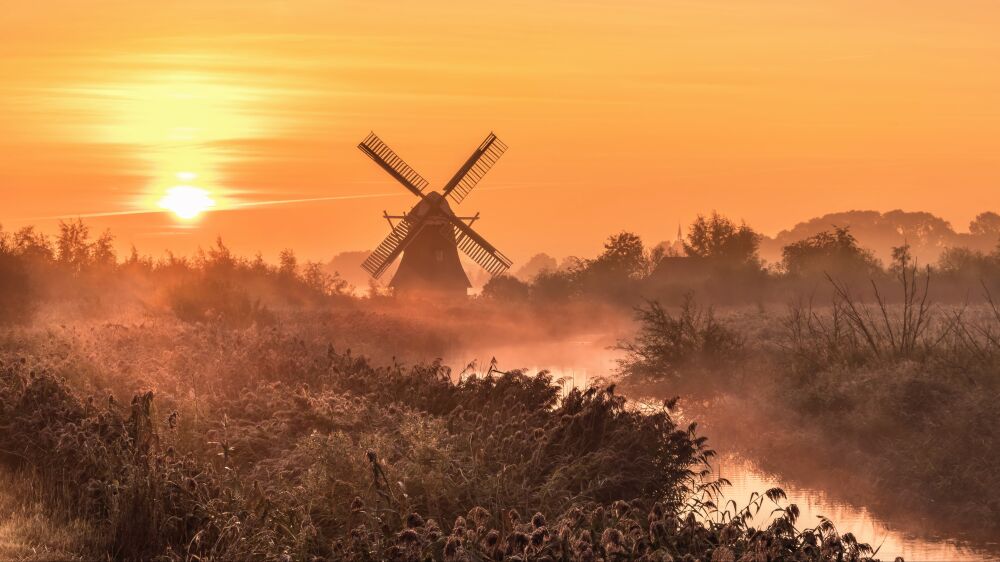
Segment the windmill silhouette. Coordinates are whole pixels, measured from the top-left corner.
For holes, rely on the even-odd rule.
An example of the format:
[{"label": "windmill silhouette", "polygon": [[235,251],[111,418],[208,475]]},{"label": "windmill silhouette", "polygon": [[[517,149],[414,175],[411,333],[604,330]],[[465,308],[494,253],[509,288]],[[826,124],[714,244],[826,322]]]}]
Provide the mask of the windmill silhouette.
[{"label": "windmill silhouette", "polygon": [[480,216],[456,216],[448,202],[449,197],[457,206],[467,196],[507,148],[492,132],[438,194],[435,190],[424,193],[429,183],[407,164],[374,133],[370,133],[357,147],[420,199],[405,216],[383,213],[392,230],[362,264],[362,268],[375,278],[380,278],[393,262],[402,254],[398,269],[389,284],[397,295],[419,295],[465,296],[471,285],[458,256],[459,249],[492,275],[502,274],[510,267],[511,261],[475,231],[471,226]]}]

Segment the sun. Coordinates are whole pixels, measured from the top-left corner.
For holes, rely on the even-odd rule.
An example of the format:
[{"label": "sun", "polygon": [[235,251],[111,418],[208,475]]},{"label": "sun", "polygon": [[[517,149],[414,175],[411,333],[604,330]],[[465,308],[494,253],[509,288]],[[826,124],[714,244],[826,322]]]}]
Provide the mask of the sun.
[{"label": "sun", "polygon": [[185,220],[191,220],[196,218],[202,213],[215,206],[215,202],[209,195],[208,191],[200,188],[186,185],[179,185],[167,189],[165,194],[158,202],[159,207],[172,212],[179,218]]}]

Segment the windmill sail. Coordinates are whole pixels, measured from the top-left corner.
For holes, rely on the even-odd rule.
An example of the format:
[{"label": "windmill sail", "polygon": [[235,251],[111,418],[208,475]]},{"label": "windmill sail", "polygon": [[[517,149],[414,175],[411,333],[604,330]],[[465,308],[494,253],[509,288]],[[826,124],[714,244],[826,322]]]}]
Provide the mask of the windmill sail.
[{"label": "windmill sail", "polygon": [[475,262],[494,276],[504,273],[510,266],[512,261],[505,256],[460,219],[454,216],[450,217],[454,227],[458,247]]},{"label": "windmill sail", "polygon": [[407,164],[398,155],[373,133],[371,133],[357,146],[398,181],[417,196],[422,198],[422,191],[428,186],[428,182]]},{"label": "windmill sail", "polygon": [[463,200],[506,150],[507,146],[492,133],[486,139],[473,153],[467,161],[444,187],[442,193],[450,198],[457,204]]},{"label": "windmill sail", "polygon": [[375,278],[378,279],[395,259],[406,247],[412,240],[420,228],[414,229],[412,224],[405,218],[400,220],[390,233],[366,259],[362,264],[362,268]]}]

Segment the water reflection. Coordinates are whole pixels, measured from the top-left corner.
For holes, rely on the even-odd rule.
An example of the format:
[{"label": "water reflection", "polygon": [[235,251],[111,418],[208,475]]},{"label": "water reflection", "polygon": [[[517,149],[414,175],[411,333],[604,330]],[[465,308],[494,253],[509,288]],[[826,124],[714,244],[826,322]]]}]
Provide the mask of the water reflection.
[{"label": "water reflection", "polygon": [[[731,480],[732,486],[724,491],[725,501],[733,500],[740,506],[746,505],[754,491],[758,493],[773,487],[781,487],[788,495],[787,503],[795,503],[800,509],[799,527],[814,526],[819,522],[818,516],[822,515],[832,520],[841,533],[852,532],[858,540],[879,549],[877,556],[884,560],[893,560],[896,556],[903,557],[907,562],[920,561],[978,561],[997,560],[1000,555],[1000,549],[990,552],[984,550],[988,545],[977,548],[949,539],[936,540],[909,534],[876,517],[862,506],[853,506],[840,501],[823,491],[809,488],[800,488],[757,470],[751,463],[735,455],[722,456],[713,468],[716,475]],[[761,527],[768,523],[770,514],[765,508],[753,522]]]},{"label": "water reflection", "polygon": [[[879,549],[877,556],[883,560],[892,560],[899,555],[908,562],[933,561],[958,561],[963,562],[1000,560],[1000,544],[970,544],[952,539],[917,535],[903,530],[875,516],[862,506],[851,505],[837,499],[835,492],[796,486],[773,475],[768,475],[757,469],[747,460],[731,454],[721,456],[713,468],[715,476],[727,478],[733,485],[724,491],[723,505],[731,499],[740,507],[747,505],[753,492],[761,493],[769,488],[780,487],[788,494],[787,503],[795,503],[800,509],[799,528],[817,525],[820,514],[830,519],[841,533],[852,532],[858,540]],[[550,372],[554,381],[560,381],[566,391],[574,387],[586,387],[591,381],[607,376],[615,370],[618,353],[608,348],[616,339],[594,335],[567,341],[556,341],[473,350],[468,349],[454,350],[445,357],[446,364],[453,366],[456,377],[464,366],[474,361],[478,372],[485,372],[494,356],[500,371],[527,367],[529,374],[545,368]],[[768,523],[769,509],[763,509],[754,522],[761,527]]]}]

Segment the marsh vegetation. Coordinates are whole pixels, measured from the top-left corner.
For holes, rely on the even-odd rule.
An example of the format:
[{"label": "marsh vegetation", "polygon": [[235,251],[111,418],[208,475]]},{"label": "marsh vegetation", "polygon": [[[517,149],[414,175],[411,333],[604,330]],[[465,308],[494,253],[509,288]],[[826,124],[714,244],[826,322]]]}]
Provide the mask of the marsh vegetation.
[{"label": "marsh vegetation", "polygon": [[[82,223],[66,223],[55,241],[30,229],[0,235],[0,281],[4,290],[0,341],[0,454],[6,471],[31,489],[34,500],[11,511],[39,514],[67,531],[49,551],[83,559],[164,560],[424,560],[863,560],[878,554],[829,520],[804,521],[780,489],[760,490],[746,506],[719,500],[726,484],[711,473],[713,442],[738,443],[779,470],[807,470],[807,462],[845,468],[873,484],[863,490],[872,505],[924,514],[983,537],[996,532],[1000,508],[995,460],[1000,454],[996,400],[1000,375],[1000,318],[992,279],[946,264],[922,268],[902,245],[885,268],[845,230],[830,231],[790,246],[780,267],[764,267],[752,229],[717,216],[698,219],[678,256],[627,233],[611,236],[602,255],[543,270],[530,279],[495,278],[478,298],[462,303],[398,303],[374,287],[361,297],[321,264],[301,264],[287,251],[277,265],[236,256],[221,242],[192,258],[115,257],[109,234],[93,240]],[[543,372],[499,369],[497,363],[447,366],[435,360],[457,345],[506,347],[592,331],[597,327],[622,332],[620,369],[595,386],[573,388]],[[695,424],[679,422],[677,395],[687,417],[705,418],[712,443]],[[976,264],[992,268],[999,257],[979,253]],[[761,526],[758,511],[773,515]]]}]

